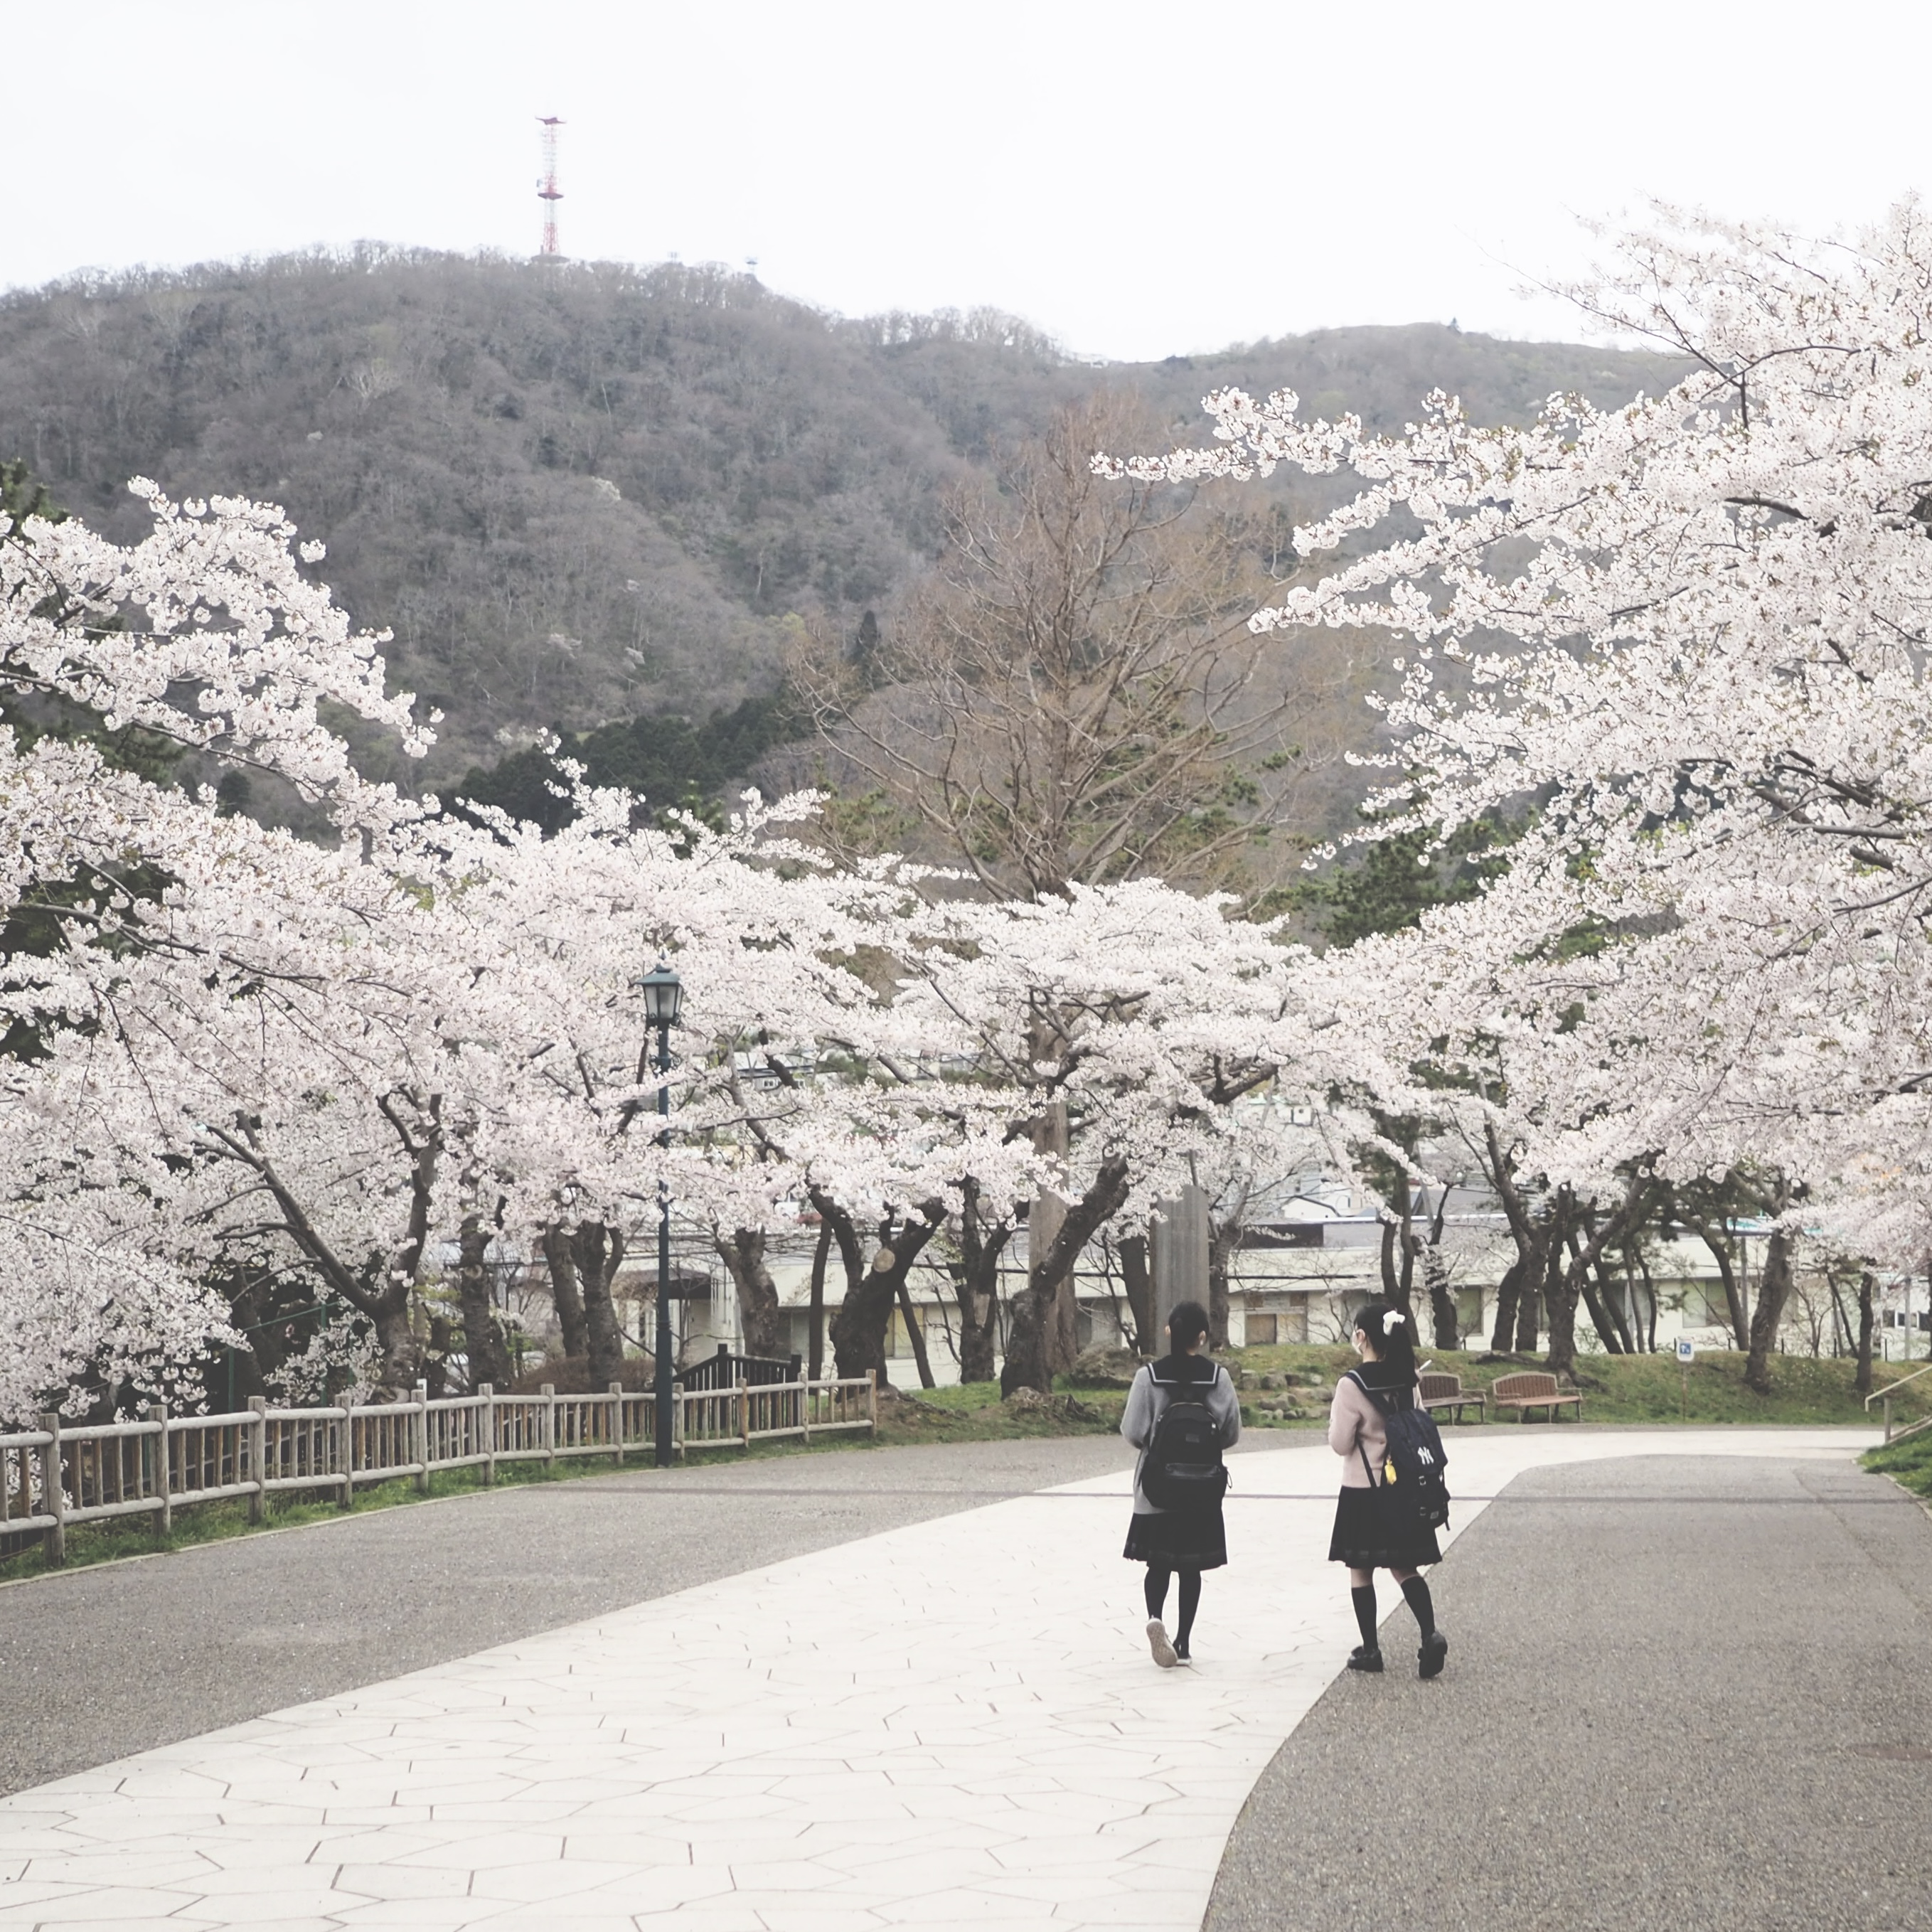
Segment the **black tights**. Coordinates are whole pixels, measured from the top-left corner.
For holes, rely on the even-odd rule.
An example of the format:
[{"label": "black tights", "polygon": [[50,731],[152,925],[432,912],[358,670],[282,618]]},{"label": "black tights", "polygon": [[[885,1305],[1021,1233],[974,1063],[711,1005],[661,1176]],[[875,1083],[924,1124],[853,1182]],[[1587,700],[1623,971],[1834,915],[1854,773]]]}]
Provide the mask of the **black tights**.
[{"label": "black tights", "polygon": [[[1202,1573],[1197,1568],[1180,1570],[1178,1599],[1180,1619],[1174,1640],[1177,1652],[1186,1654],[1201,1595]],[[1144,1582],[1145,1603],[1150,1620],[1161,1616],[1172,1571],[1168,1565],[1149,1562]]]}]

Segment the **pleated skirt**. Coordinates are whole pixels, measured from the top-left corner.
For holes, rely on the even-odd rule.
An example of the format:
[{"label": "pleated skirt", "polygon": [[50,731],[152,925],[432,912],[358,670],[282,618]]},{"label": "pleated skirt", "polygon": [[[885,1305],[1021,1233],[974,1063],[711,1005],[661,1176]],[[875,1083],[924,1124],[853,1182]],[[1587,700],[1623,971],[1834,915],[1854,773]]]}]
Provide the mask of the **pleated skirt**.
[{"label": "pleated skirt", "polygon": [[1222,1510],[1218,1502],[1210,1507],[1133,1514],[1123,1554],[1125,1558],[1186,1570],[1204,1570],[1224,1566],[1228,1561]]},{"label": "pleated skirt", "polygon": [[1441,1562],[1441,1552],[1435,1532],[1404,1516],[1398,1517],[1388,1508],[1384,1491],[1345,1486],[1340,1492],[1328,1559],[1356,1569],[1390,1568],[1414,1570]]}]

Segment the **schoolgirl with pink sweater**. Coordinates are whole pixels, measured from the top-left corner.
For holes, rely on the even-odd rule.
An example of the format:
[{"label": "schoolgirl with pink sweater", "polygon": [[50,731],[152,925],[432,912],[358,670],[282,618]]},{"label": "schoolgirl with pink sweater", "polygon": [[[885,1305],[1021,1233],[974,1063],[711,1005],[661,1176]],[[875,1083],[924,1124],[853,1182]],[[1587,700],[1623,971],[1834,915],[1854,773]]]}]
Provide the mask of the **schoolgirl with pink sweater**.
[{"label": "schoolgirl with pink sweater", "polygon": [[1379,1640],[1374,1570],[1388,1569],[1417,1618],[1422,1638],[1418,1654],[1419,1676],[1430,1679],[1442,1672],[1448,1647],[1447,1637],[1436,1626],[1429,1586],[1418,1572],[1442,1559],[1436,1532],[1388,1508],[1382,1474],[1387,1452],[1386,1415],[1414,1405],[1418,1378],[1406,1316],[1389,1301],[1378,1298],[1367,1303],[1356,1316],[1352,1341],[1362,1364],[1338,1382],[1331,1410],[1328,1438],[1331,1448],[1344,1462],[1329,1558],[1348,1566],[1353,1604],[1362,1640],[1348,1658],[1349,1670],[1378,1673],[1384,1668]]}]

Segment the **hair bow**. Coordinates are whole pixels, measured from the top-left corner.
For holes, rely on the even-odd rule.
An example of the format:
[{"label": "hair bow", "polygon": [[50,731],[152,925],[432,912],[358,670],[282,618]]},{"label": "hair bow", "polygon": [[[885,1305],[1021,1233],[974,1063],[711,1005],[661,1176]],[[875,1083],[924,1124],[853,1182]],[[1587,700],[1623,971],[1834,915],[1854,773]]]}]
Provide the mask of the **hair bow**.
[{"label": "hair bow", "polygon": [[1384,1336],[1391,1335],[1402,1324],[1403,1317],[1399,1310],[1390,1309],[1385,1312],[1383,1320]]}]

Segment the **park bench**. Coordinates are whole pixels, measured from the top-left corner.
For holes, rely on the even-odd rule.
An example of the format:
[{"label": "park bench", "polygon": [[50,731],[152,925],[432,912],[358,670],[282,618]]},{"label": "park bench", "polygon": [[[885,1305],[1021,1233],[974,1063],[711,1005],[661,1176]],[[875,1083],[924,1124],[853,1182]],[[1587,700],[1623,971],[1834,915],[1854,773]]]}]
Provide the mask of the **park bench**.
[{"label": "park bench", "polygon": [[1572,1405],[1580,1422],[1582,1398],[1580,1391],[1560,1388],[1556,1376],[1545,1372],[1522,1372],[1502,1376],[1492,1384],[1490,1393],[1499,1412],[1509,1407],[1517,1409],[1520,1419],[1526,1422],[1530,1408],[1544,1407],[1548,1420],[1554,1423],[1558,1408]]},{"label": "park bench", "polygon": [[1463,1420],[1462,1410],[1471,1405],[1478,1408],[1479,1419],[1486,1419],[1487,1394],[1480,1389],[1464,1390],[1459,1375],[1453,1372],[1424,1371],[1419,1376],[1419,1402],[1424,1410],[1449,1409],[1455,1422]]}]

